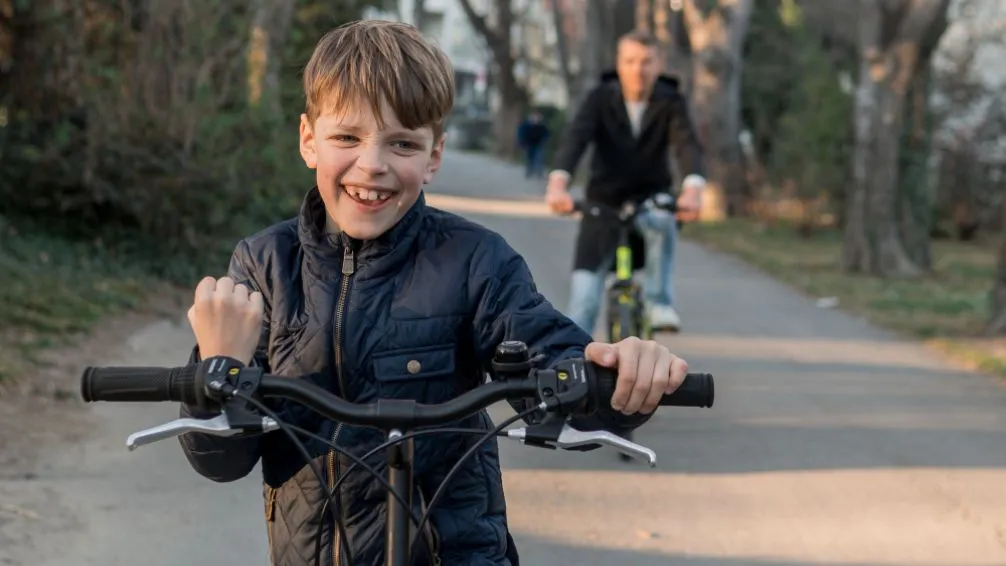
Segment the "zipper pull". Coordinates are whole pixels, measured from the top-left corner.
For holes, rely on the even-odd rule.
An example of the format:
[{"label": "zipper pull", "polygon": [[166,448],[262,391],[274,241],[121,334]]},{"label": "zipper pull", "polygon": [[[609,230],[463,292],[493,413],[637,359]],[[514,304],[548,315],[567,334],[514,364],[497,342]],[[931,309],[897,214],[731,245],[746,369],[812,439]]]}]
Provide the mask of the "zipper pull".
[{"label": "zipper pull", "polygon": [[342,271],[343,275],[352,275],[355,271],[355,255],[351,245],[344,245],[344,255],[342,263]]}]

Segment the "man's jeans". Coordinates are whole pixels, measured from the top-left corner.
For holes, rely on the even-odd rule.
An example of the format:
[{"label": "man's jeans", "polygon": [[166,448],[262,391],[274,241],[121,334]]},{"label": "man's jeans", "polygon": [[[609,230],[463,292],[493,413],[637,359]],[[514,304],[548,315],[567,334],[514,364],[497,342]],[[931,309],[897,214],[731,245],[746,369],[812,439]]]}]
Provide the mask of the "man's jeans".
[{"label": "man's jeans", "polygon": [[[639,214],[636,219],[636,226],[644,238],[646,251],[645,272],[643,285],[644,299],[647,304],[673,305],[673,288],[674,254],[677,236],[677,221],[672,213],[661,210],[650,210]],[[612,254],[597,271],[581,270],[574,270],[572,277],[568,316],[588,333],[593,334],[604,293],[604,284],[610,269]]]}]

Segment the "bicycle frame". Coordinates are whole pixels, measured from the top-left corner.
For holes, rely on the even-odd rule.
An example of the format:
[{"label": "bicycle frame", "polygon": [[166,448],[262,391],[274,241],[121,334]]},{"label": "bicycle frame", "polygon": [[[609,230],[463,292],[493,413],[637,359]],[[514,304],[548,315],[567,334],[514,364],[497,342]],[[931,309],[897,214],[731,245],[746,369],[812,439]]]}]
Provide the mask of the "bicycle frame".
[{"label": "bicycle frame", "polygon": [[616,282],[624,282],[633,280],[633,252],[629,240],[631,231],[630,226],[631,218],[622,224],[620,230],[618,247],[616,249]]},{"label": "bicycle frame", "polygon": [[[643,308],[641,291],[633,276],[634,255],[629,239],[635,217],[634,213],[620,219],[619,241],[615,256],[615,280],[606,290],[609,308],[607,325],[609,342],[617,342],[635,333],[642,339],[649,339],[649,326]],[[612,307],[628,310],[626,316],[621,316],[613,311]]]},{"label": "bicycle frame", "polygon": [[[605,287],[605,294],[608,306],[608,323],[606,324],[609,342],[617,342],[631,335],[637,335],[641,338],[649,338],[649,325],[643,312],[641,289],[634,279],[633,272],[634,256],[630,240],[635,219],[639,210],[634,205],[628,205],[619,210],[596,203],[582,203],[577,203],[576,208],[582,212],[597,217],[605,217],[619,224],[618,243],[615,252],[615,278],[613,283]],[[616,309],[620,314],[615,314]]]}]

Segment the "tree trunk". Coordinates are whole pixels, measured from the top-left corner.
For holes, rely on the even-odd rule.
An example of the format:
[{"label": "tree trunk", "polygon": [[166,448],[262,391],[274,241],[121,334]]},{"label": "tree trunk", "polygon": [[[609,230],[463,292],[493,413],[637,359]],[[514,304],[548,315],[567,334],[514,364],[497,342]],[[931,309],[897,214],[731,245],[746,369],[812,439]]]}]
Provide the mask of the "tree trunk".
[{"label": "tree trunk", "polygon": [[517,154],[516,129],[521,117],[527,108],[530,97],[525,87],[517,80],[514,72],[516,63],[511,37],[511,30],[515,22],[513,10],[509,0],[494,0],[495,21],[493,27],[489,25],[484,17],[475,12],[470,0],[460,0],[460,4],[470,24],[486,42],[492,54],[495,80],[500,98],[500,105],[496,112],[494,123],[495,151],[500,157],[513,158]]},{"label": "tree trunk", "polygon": [[666,42],[664,46],[664,71],[668,74],[676,77],[680,80],[682,91],[686,93],[690,100],[692,95],[692,54],[687,29],[683,15],[683,10],[669,11],[666,28]]},{"label": "tree trunk", "polygon": [[424,31],[426,17],[425,0],[413,0],[412,23],[420,32]]},{"label": "tree trunk", "polygon": [[614,68],[618,38],[624,34],[632,30],[635,25],[636,7],[635,0],[589,0],[586,7],[587,15],[588,39],[586,43],[590,54],[584,61],[585,68],[590,68],[592,72],[588,78],[592,82],[597,81],[602,72]]},{"label": "tree trunk", "polygon": [[578,98],[578,91],[579,81],[571,69],[570,58],[570,50],[566,24],[567,18],[563,8],[559,4],[560,0],[550,0],[549,3],[554,26],[556,31],[556,46],[558,54],[560,67],[569,103],[573,104]]},{"label": "tree trunk", "polygon": [[654,28],[654,0],[635,0],[635,28],[641,31],[653,33]]},{"label": "tree trunk", "polygon": [[[580,72],[578,89],[581,94],[588,92],[590,88],[598,79],[602,71],[609,63],[610,56],[605,47],[609,33],[610,21],[606,21],[605,11],[607,0],[598,0],[586,3],[586,31],[585,38],[580,47]],[[571,108],[575,108],[578,104],[571,104]]]},{"label": "tree trunk", "polygon": [[883,11],[871,1],[860,0],[860,74],[855,103],[855,140],[852,181],[848,199],[843,248],[843,266],[847,272],[864,273],[886,277],[918,277],[925,272],[908,253],[903,239],[906,233],[917,239],[916,227],[905,227],[915,216],[899,215],[899,160],[908,88],[920,68],[924,68],[933,47],[946,25],[946,10],[949,0],[931,0],[921,3],[903,0],[891,10]]},{"label": "tree trunk", "polygon": [[927,66],[916,75],[909,90],[905,114],[906,126],[902,142],[902,153],[899,165],[900,175],[898,208],[899,212],[900,234],[909,258],[921,269],[928,272],[932,267],[931,238],[933,195],[930,189],[928,159],[931,152],[932,129],[928,99],[929,91],[930,71]]},{"label": "tree trunk", "polygon": [[275,116],[281,115],[280,96],[280,88],[281,54],[288,37],[292,21],[296,0],[257,0],[254,10],[248,56],[248,94],[249,104],[254,107],[261,107]]},{"label": "tree trunk", "polygon": [[882,83],[892,77],[876,72],[878,66],[865,58],[861,63],[860,78],[856,96],[856,130],[853,162],[852,197],[849,202],[843,251],[843,264],[847,271],[889,276],[913,277],[920,275],[920,270],[908,256],[902,244],[895,208],[897,193],[898,154],[904,108],[904,93]]},{"label": "tree trunk", "polygon": [[696,126],[705,146],[708,172],[708,184],[703,201],[702,219],[706,221],[720,221],[730,214],[743,213],[745,197],[744,166],[739,140],[740,129],[740,83],[743,63],[742,50],[754,2],[750,0],[721,0],[716,7],[704,14],[697,7],[694,0],[684,0],[683,8],[692,54],[692,98]]},{"label": "tree trunk", "polygon": [[679,79],[682,90],[690,95],[690,70],[691,66],[690,53],[687,44],[687,35],[681,15],[681,11],[673,11],[668,2],[661,1],[655,3],[653,18],[654,33],[661,46],[661,57],[663,65],[663,72]]},{"label": "tree trunk", "polygon": [[741,191],[742,159],[739,142],[739,75],[718,73],[703,65],[696,65],[693,72],[693,106],[697,127],[704,143],[708,182],[704,195],[701,219],[705,221],[721,221],[737,209],[736,197]]}]

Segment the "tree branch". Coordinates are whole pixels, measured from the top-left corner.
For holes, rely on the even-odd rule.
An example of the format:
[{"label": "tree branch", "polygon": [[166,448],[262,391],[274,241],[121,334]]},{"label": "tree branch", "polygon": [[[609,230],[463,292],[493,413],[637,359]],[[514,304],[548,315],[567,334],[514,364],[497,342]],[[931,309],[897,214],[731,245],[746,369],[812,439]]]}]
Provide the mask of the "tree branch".
[{"label": "tree branch", "polygon": [[494,51],[500,40],[500,38],[493,29],[489,27],[484,16],[479,15],[473,8],[470,0],[458,0],[463,11],[466,15],[471,26],[481,35]]},{"label": "tree branch", "polygon": [[683,0],[682,10],[686,28],[690,31],[700,31],[704,24],[704,17],[700,8],[696,5],[695,0]]},{"label": "tree branch", "polygon": [[552,75],[561,76],[561,71],[557,66],[549,64],[549,63],[542,59],[533,57],[522,50],[518,58],[519,61],[527,64],[531,69]]},{"label": "tree branch", "polygon": [[560,68],[567,92],[567,97],[571,101],[575,98],[576,84],[576,77],[571,69],[570,62],[570,50],[567,43],[566,30],[566,15],[559,5],[559,0],[550,0],[549,2],[554,26],[556,31],[556,49],[558,53]]}]

